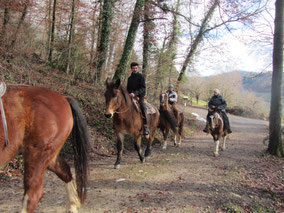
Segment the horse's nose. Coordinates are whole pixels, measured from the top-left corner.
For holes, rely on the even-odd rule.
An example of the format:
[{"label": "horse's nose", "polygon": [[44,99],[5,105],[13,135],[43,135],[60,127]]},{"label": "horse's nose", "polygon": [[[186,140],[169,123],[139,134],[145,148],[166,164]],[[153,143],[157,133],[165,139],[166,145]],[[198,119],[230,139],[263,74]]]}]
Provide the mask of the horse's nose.
[{"label": "horse's nose", "polygon": [[106,118],[110,118],[111,116],[111,114],[110,113],[106,113],[104,114]]}]

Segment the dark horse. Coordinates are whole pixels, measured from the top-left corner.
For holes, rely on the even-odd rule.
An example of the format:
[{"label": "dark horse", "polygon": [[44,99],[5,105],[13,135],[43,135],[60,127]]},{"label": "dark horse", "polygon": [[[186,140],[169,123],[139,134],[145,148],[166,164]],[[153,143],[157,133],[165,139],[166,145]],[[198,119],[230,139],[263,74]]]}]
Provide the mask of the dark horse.
[{"label": "dark horse", "polygon": [[212,109],[209,109],[207,118],[209,123],[209,131],[213,138],[216,144],[216,146],[214,154],[215,157],[219,156],[219,147],[220,139],[223,138],[223,143],[221,149],[223,152],[226,148],[226,142],[227,136],[228,134],[227,129],[224,128],[224,124],[221,112],[216,108]]},{"label": "dark horse", "polygon": [[[183,135],[183,133],[184,117],[183,112],[178,112],[178,120],[176,119],[174,115],[173,110],[169,105],[168,100],[168,94],[167,92],[163,93],[161,91],[160,98],[160,109],[159,107],[160,114],[160,120],[159,127],[162,131],[164,140],[162,149],[166,149],[167,145],[167,139],[170,128],[172,130],[175,136],[174,139],[174,145],[176,146],[180,146]],[[178,138],[178,143],[177,141]]]},{"label": "dark horse", "polygon": [[147,141],[147,147],[143,156],[141,145],[141,137],[143,133],[143,125],[142,116],[135,106],[133,100],[130,96],[126,89],[121,85],[119,79],[115,82],[113,82],[108,79],[106,81],[106,90],[105,94],[106,104],[106,109],[105,116],[109,118],[113,116],[113,125],[116,133],[117,139],[117,159],[115,163],[115,169],[120,167],[121,156],[123,151],[123,146],[124,136],[127,134],[133,135],[134,139],[134,145],[135,149],[138,153],[141,162],[144,162],[146,158],[151,155],[151,149],[155,134],[159,121],[159,110],[152,106],[153,111],[151,114],[147,113],[148,127],[150,134],[146,137]]},{"label": "dark horse", "polygon": [[[10,143],[6,147],[4,144],[4,134],[2,121],[0,124],[0,167],[7,163],[21,150],[23,154],[24,164],[24,193],[22,213],[30,213],[34,211],[43,194],[43,190],[44,174],[47,169],[55,173],[65,183],[69,204],[66,211],[73,212],[77,212],[77,208],[83,203],[86,196],[87,172],[87,150],[89,146],[89,139],[86,120],[81,111],[77,102],[72,97],[65,97],[48,89],[44,88],[22,85],[7,85],[7,90],[5,94],[2,98],[6,116]],[[69,165],[58,155],[61,149],[71,132],[71,139],[74,150],[74,160],[76,176],[76,181],[73,180]]]}]

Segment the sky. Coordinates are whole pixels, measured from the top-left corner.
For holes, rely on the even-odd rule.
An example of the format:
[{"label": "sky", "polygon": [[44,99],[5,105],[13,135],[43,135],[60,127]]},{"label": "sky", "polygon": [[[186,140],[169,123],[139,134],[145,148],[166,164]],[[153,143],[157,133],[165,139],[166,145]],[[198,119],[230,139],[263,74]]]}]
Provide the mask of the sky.
[{"label": "sky", "polygon": [[[213,39],[205,39],[205,41],[199,50],[194,60],[194,66],[188,69],[202,76],[206,76],[239,70],[260,73],[258,72],[272,71],[272,35],[271,28],[273,28],[274,2],[275,1],[271,0],[269,5],[269,9],[256,19],[252,20],[255,22],[252,26],[243,26],[239,24],[236,24],[233,31],[229,32],[224,31],[215,38]],[[186,50],[189,41],[185,38],[181,38],[181,44],[179,50],[179,57],[177,60],[177,67],[180,71],[180,67],[184,59],[181,55],[185,55]]]}]

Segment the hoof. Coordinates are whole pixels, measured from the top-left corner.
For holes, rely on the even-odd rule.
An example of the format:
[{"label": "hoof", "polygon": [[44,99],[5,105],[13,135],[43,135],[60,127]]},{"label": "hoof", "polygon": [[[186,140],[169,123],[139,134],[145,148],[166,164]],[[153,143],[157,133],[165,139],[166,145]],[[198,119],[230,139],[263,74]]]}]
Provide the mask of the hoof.
[{"label": "hoof", "polygon": [[166,150],[167,146],[163,146],[162,149],[165,150]]},{"label": "hoof", "polygon": [[146,161],[145,156],[142,160],[141,158],[141,163],[144,163]]},{"label": "hoof", "polygon": [[218,157],[219,155],[219,153],[214,152],[214,157]]},{"label": "hoof", "polygon": [[118,165],[114,165],[114,169],[119,169],[120,167],[119,163]]},{"label": "hoof", "polygon": [[144,158],[144,162],[148,161],[151,157],[149,156],[145,156]]},{"label": "hoof", "polygon": [[225,151],[227,149],[225,148],[221,148],[221,151]]}]

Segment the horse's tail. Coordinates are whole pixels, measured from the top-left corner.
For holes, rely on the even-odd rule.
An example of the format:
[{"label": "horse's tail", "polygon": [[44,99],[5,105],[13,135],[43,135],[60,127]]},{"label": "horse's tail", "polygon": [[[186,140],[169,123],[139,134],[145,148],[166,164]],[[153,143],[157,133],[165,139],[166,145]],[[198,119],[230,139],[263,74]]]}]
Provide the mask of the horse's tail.
[{"label": "horse's tail", "polygon": [[160,110],[160,114],[161,118],[163,116],[170,125],[171,128],[174,133],[176,134],[178,133],[177,128],[177,124],[176,122],[172,117],[169,112],[170,111],[164,110]]},{"label": "horse's tail", "polygon": [[88,153],[90,146],[89,137],[86,119],[85,118],[79,106],[78,102],[74,99],[70,97],[66,97],[71,107],[73,116],[74,123],[71,135],[72,146],[74,151],[74,162],[76,178],[77,192],[79,197],[81,201],[81,203],[83,203],[86,197],[87,178],[88,168]]}]

